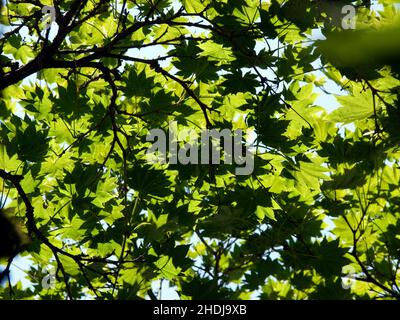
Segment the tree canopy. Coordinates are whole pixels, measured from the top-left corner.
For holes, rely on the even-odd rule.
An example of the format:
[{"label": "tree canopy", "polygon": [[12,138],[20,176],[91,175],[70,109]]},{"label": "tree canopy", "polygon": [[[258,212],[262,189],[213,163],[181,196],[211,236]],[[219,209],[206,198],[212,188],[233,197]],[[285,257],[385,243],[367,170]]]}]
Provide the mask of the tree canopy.
[{"label": "tree canopy", "polygon": [[[400,161],[400,48],[399,43],[400,17],[396,1],[300,0],[3,0],[0,21],[0,180],[2,209],[29,237],[18,254],[30,262],[24,266],[26,286],[20,281],[14,286],[4,277],[0,297],[20,299],[156,299],[162,297],[157,287],[161,281],[173,288],[181,299],[400,299]],[[254,155],[254,169],[249,175],[236,175],[235,164],[194,164],[150,163],[145,155],[151,144],[146,137],[152,129],[167,130],[173,121],[177,130],[190,129],[242,130],[247,133],[241,144]],[[355,9],[355,30],[344,24],[346,4]],[[339,107],[330,110],[320,95],[335,97]],[[12,257],[2,259],[3,275],[13,268]],[[56,281],[49,287],[42,284],[51,267]]]}]

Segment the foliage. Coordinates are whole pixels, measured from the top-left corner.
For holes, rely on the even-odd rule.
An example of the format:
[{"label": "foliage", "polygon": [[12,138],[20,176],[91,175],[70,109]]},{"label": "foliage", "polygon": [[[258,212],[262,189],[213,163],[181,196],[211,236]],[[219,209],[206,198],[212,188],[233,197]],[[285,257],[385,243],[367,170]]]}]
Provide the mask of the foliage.
[{"label": "foliage", "polygon": [[[400,97],[398,28],[399,15],[394,1],[379,1],[380,6],[370,7],[369,1],[253,0],[117,0],[9,1],[1,7],[0,73],[0,117],[2,206],[24,222],[31,239],[29,246],[21,255],[30,259],[26,277],[32,285],[24,290],[20,282],[12,288],[5,283],[0,289],[1,298],[78,299],[82,298],[127,299],[155,298],[152,285],[161,279],[173,286],[181,299],[329,299],[399,298],[400,202],[399,183]],[[247,130],[257,136],[254,143],[255,169],[250,176],[235,176],[234,165],[187,165],[149,164],[146,160],[146,134],[153,128],[168,128],[169,121],[177,121],[179,127]],[[340,107],[332,112],[317,104],[318,93],[333,87],[333,82],[343,90],[337,97]],[[341,30],[341,7],[347,4],[357,5],[357,30]],[[40,281],[44,269],[52,266],[56,271],[57,282],[53,288],[42,288]],[[44,28],[42,9],[44,5],[55,6],[55,20],[49,29]],[[341,286],[342,279],[349,271],[354,279],[351,288]]]}]

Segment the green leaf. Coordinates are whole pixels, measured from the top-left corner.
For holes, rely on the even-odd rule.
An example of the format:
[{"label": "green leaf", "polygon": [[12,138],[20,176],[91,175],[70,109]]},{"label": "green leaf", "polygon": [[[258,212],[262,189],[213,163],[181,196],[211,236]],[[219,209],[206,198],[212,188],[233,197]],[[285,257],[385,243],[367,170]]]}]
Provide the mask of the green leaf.
[{"label": "green leaf", "polygon": [[219,44],[209,41],[197,45],[203,51],[198,55],[201,57],[206,57],[210,61],[218,61],[219,63],[220,64],[229,62],[235,60],[232,51],[229,47],[224,47],[223,45]]},{"label": "green leaf", "polygon": [[186,10],[186,12],[191,13],[199,13],[203,11],[205,9],[206,5],[206,4],[203,3],[206,1],[194,0],[182,0],[184,6]]},{"label": "green leaf", "polygon": [[359,120],[364,120],[374,114],[374,105],[373,98],[371,92],[358,92],[358,87],[354,91],[353,95],[349,96],[336,96],[336,98],[341,105],[341,107],[331,113],[330,117],[333,121],[347,123],[353,122]]}]

